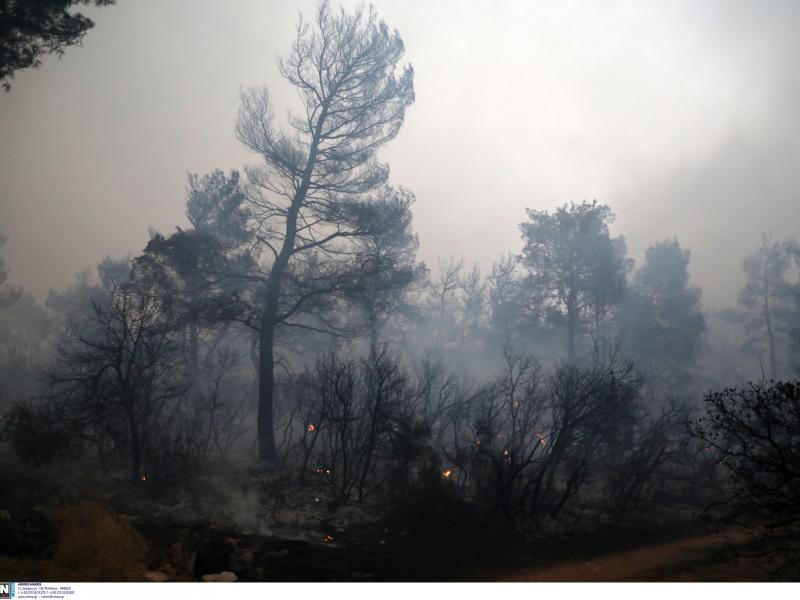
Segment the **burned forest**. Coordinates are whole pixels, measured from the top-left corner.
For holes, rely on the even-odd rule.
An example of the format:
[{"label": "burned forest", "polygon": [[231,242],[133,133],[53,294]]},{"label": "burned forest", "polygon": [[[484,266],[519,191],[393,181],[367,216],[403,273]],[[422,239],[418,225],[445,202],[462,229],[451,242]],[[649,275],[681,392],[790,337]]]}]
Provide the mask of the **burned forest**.
[{"label": "burned forest", "polygon": [[798,6],[783,1],[620,6],[480,5],[337,4],[333,2],[257,3],[12,2],[0,3],[0,144],[4,156],[0,183],[0,579],[10,581],[110,582],[505,581],[796,581],[800,573],[800,184],[795,103],[786,99],[800,81],[786,59],[797,47]]}]

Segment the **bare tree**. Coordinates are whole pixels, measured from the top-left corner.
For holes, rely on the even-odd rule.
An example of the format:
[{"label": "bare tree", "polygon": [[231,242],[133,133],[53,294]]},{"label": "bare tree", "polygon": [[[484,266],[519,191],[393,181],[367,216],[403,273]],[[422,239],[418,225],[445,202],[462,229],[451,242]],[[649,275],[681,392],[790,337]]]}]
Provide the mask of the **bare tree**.
[{"label": "bare tree", "polygon": [[540,393],[541,379],[541,370],[537,362],[530,357],[507,354],[504,370],[487,389],[471,432],[469,448],[473,450],[472,468],[479,479],[479,493],[491,497],[492,512],[501,511],[506,521],[510,522],[515,514],[524,508],[530,491],[532,478],[531,473],[541,461],[540,457],[545,451],[543,416],[545,411],[544,395]]},{"label": "bare tree", "polygon": [[705,398],[706,415],[692,424],[692,432],[705,444],[707,452],[712,452],[727,475],[724,498],[715,506],[725,521],[750,528],[757,536],[758,543],[753,546],[754,553],[770,556],[776,560],[777,575],[793,570],[795,575],[800,564],[800,547],[797,543],[800,501],[800,447],[797,440],[800,427],[800,382],[787,382],[750,384],[748,388],[727,388],[720,392],[709,393]]},{"label": "bare tree", "polygon": [[456,330],[456,325],[449,312],[457,296],[464,266],[463,258],[456,259],[451,256],[445,261],[440,258],[437,278],[431,283],[431,300],[432,310],[437,312],[436,345],[440,350],[444,342],[445,329]]},{"label": "bare tree", "polygon": [[[259,403],[258,432],[260,458],[271,463],[276,457],[273,423],[273,408],[276,326],[281,325],[325,329],[329,324],[318,318],[316,324],[302,323],[296,318],[317,298],[340,291],[343,285],[340,268],[358,253],[360,239],[396,225],[397,210],[408,210],[395,191],[387,187],[388,167],[376,161],[376,150],[395,136],[403,122],[406,109],[414,100],[412,67],[396,70],[405,48],[398,34],[377,18],[374,10],[357,9],[353,14],[334,10],[323,0],[312,23],[300,19],[290,57],[279,61],[281,75],[298,90],[303,108],[303,115],[290,117],[290,132],[275,128],[272,122],[272,103],[267,89],[255,89],[243,94],[237,127],[238,138],[252,151],[263,157],[264,166],[247,170],[251,185],[250,204],[257,230],[256,238],[265,258],[261,272],[260,310]],[[297,282],[296,292],[289,297],[288,291]]]},{"label": "bare tree", "polygon": [[486,300],[486,286],[481,277],[479,265],[475,264],[470,271],[462,277],[459,286],[463,298],[461,316],[459,327],[459,339],[458,352],[460,357],[468,339],[479,337]]},{"label": "bare tree", "polygon": [[70,321],[67,334],[58,349],[57,367],[49,375],[53,396],[50,404],[61,411],[61,427],[73,428],[76,436],[81,431],[99,441],[109,439],[115,448],[129,457],[132,478],[136,479],[143,475],[143,468],[148,455],[158,451],[154,433],[163,419],[185,392],[186,384],[180,365],[180,356],[170,317],[170,307],[163,304],[152,290],[131,285],[115,285],[106,297],[96,295],[82,318]]}]

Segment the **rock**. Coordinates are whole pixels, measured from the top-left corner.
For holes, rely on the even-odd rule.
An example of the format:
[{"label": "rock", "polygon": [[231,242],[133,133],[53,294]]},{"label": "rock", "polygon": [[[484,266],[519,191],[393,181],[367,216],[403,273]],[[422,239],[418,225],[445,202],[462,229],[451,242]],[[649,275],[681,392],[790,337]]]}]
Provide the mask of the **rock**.
[{"label": "rock", "polygon": [[235,573],[231,571],[223,571],[219,573],[206,574],[202,576],[202,582],[237,582],[237,577]]},{"label": "rock", "polygon": [[163,582],[168,580],[168,576],[164,573],[160,571],[146,571],[144,574],[144,578],[149,581],[156,582]]}]

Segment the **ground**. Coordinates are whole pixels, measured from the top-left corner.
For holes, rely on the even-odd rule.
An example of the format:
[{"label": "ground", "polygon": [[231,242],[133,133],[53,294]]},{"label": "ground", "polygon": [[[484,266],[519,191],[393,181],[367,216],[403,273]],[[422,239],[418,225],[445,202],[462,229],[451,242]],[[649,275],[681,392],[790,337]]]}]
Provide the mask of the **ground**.
[{"label": "ground", "polygon": [[556,581],[590,582],[639,581],[649,582],[691,581],[752,581],[769,580],[769,574],[757,560],[731,557],[730,550],[740,547],[746,543],[747,537],[742,531],[728,530],[721,533],[711,533],[682,538],[674,541],[643,546],[629,551],[611,552],[589,560],[564,561],[544,566],[533,566],[512,571],[500,575],[500,579],[510,581],[537,582]]},{"label": "ground", "polygon": [[763,561],[733,557],[732,549],[747,547],[748,536],[736,529],[717,531],[691,511],[654,514],[647,518],[602,520],[585,517],[569,526],[562,521],[528,524],[524,532],[450,511],[430,515],[414,504],[392,514],[369,504],[361,506],[339,502],[326,482],[312,480],[304,487],[291,486],[286,478],[243,471],[198,481],[191,492],[149,489],[147,485],[110,479],[106,476],[24,469],[6,466],[2,477],[11,484],[0,490],[0,580],[105,580],[198,581],[213,579],[247,581],[736,581],[769,580]]}]

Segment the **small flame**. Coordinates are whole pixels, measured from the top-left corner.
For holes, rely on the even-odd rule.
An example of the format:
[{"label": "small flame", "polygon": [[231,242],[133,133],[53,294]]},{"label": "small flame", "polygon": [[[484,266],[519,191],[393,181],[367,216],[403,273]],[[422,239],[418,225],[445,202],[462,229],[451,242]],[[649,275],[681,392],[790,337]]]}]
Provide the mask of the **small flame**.
[{"label": "small flame", "polygon": [[146,481],[148,480],[148,476],[145,474],[141,474],[139,478],[141,482],[142,481]]},{"label": "small flame", "polygon": [[443,471],[441,475],[443,479],[449,479],[452,475],[452,471],[451,469],[447,469]]},{"label": "small flame", "polygon": [[334,540],[333,536],[329,535],[325,535],[323,539],[325,543],[332,543]]},{"label": "small flame", "polygon": [[309,424],[307,427],[307,431],[309,432],[313,432],[316,430],[316,426],[313,424]]}]

